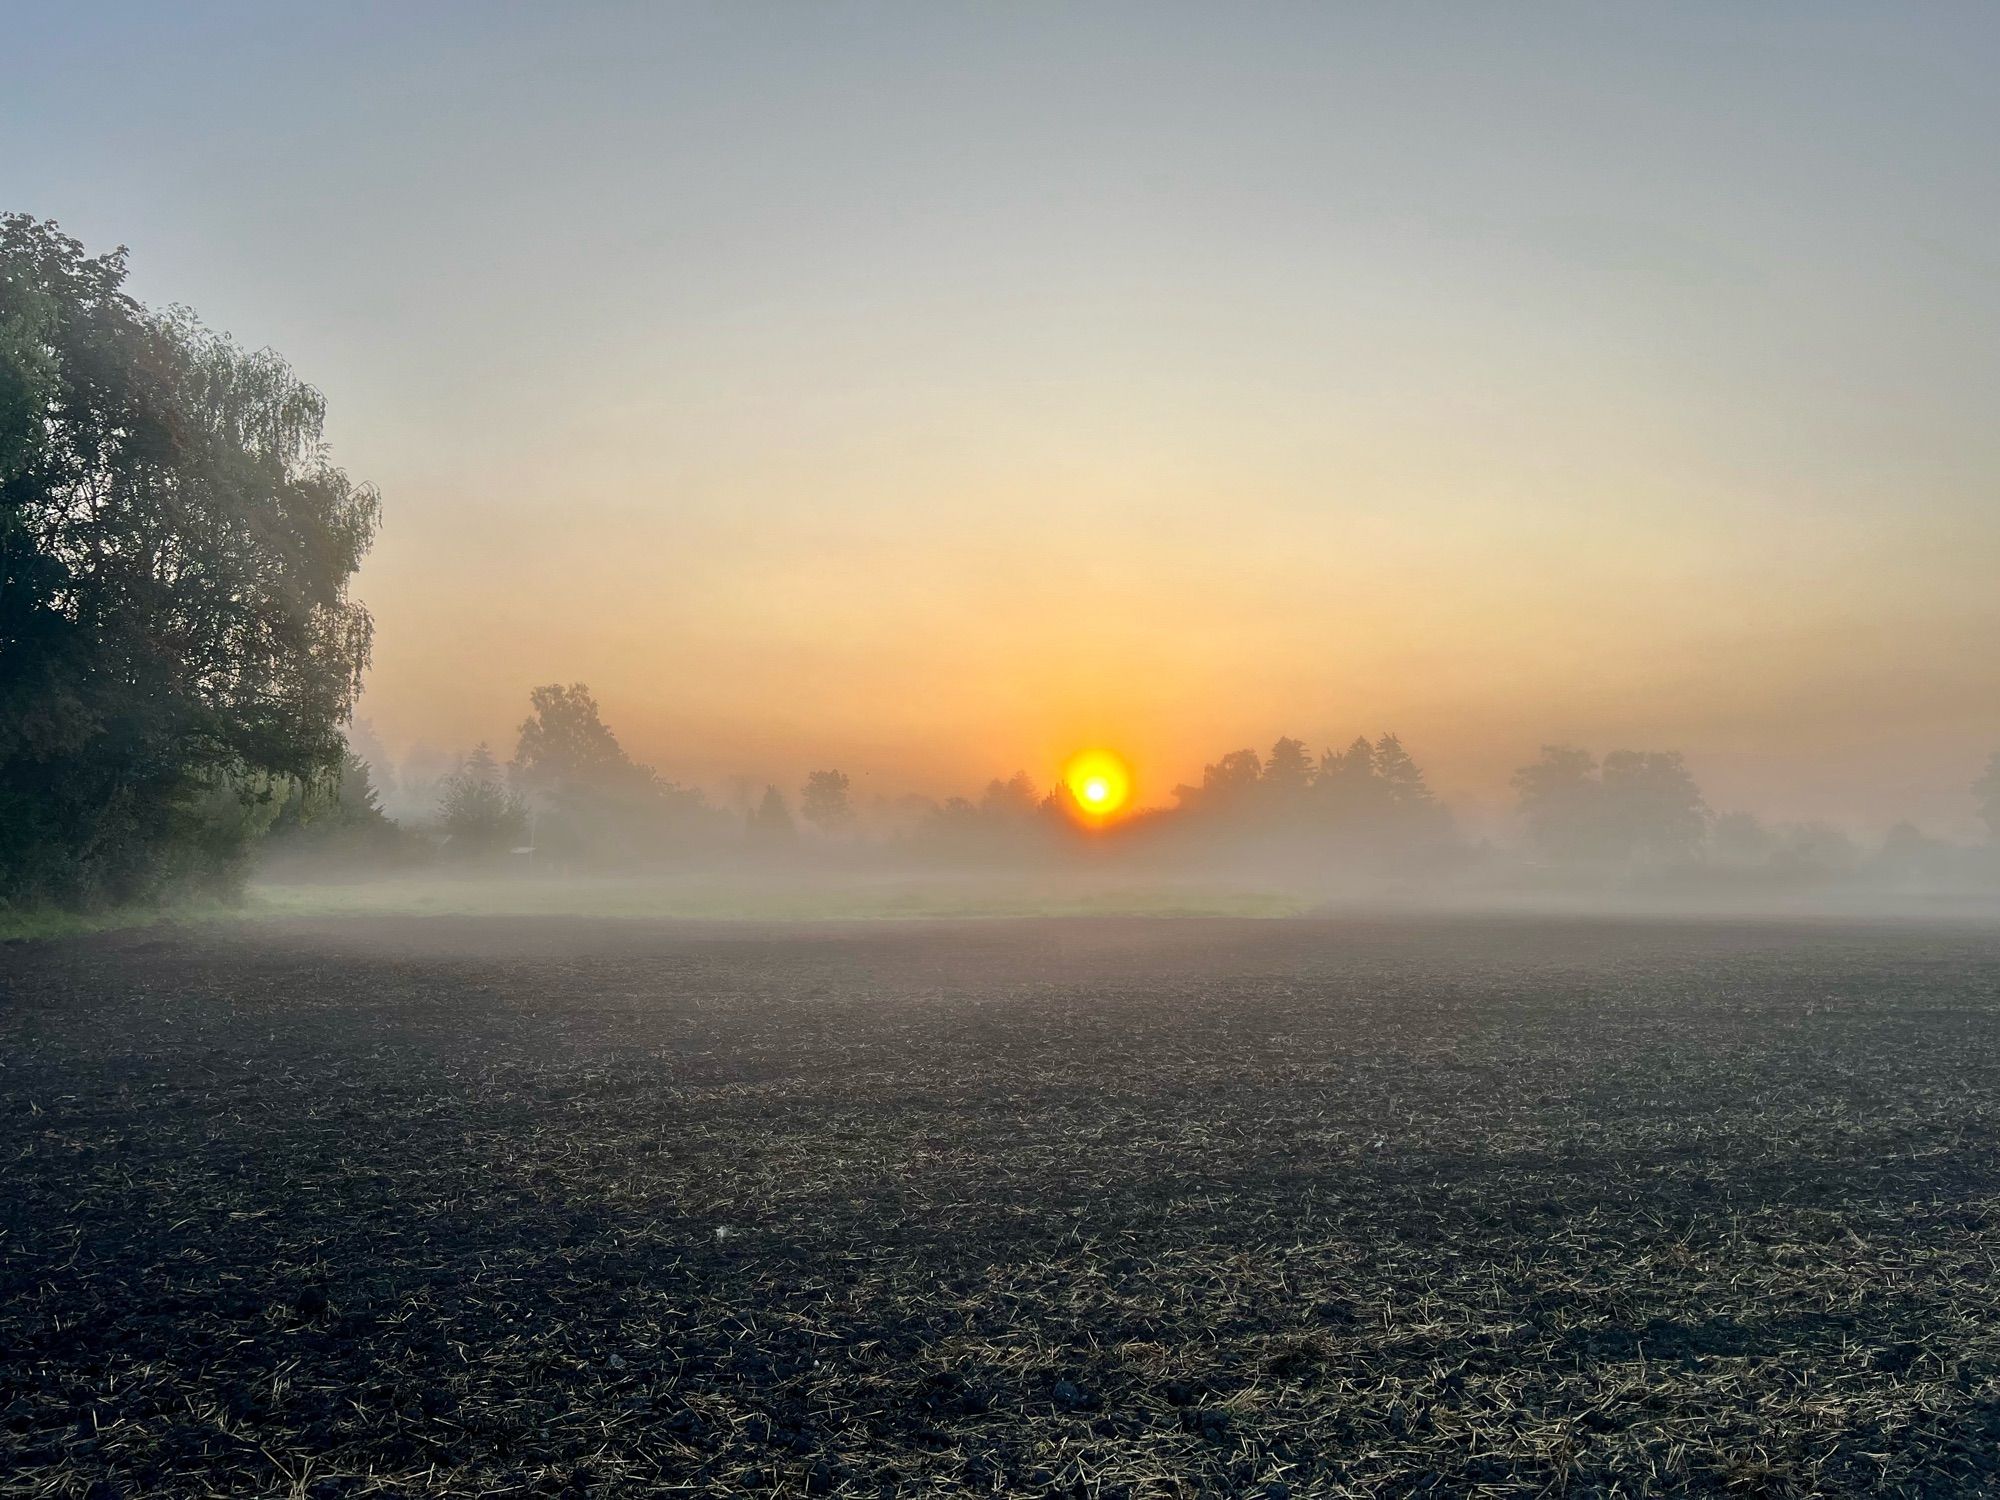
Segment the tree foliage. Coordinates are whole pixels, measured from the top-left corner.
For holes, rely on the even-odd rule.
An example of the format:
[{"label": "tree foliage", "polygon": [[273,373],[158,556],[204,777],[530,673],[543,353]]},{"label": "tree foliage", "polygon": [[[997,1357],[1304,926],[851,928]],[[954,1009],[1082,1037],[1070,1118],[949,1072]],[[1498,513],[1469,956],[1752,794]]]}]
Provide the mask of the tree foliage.
[{"label": "tree foliage", "polygon": [[1264,765],[1256,751],[1245,748],[1225,754],[1219,761],[1205,765],[1202,780],[1198,785],[1179,785],[1174,793],[1184,809],[1191,811],[1225,812],[1245,806],[1253,796],[1263,777]]},{"label": "tree foliage", "polygon": [[546,790],[579,783],[601,786],[640,778],[645,774],[625,753],[611,729],[603,722],[598,704],[584,683],[540,685],[530,691],[530,714],[520,727],[513,767],[517,780],[527,789]]},{"label": "tree foliage", "polygon": [[371,620],[347,588],[377,528],[378,497],[331,464],[322,437],[323,399],[271,352],[249,353],[181,311],[152,314],[124,293],[124,251],[93,257],[49,222],[0,215],[0,900],[84,903],[149,897],[176,882],[228,878],[251,832],[291,782],[338,775],[344,748],[341,733],[369,656]]},{"label": "tree foliage", "polygon": [[1289,737],[1281,737],[1273,746],[1263,768],[1262,779],[1266,786],[1280,793],[1302,792],[1311,784],[1313,765],[1303,741]]},{"label": "tree foliage", "polygon": [[1511,781],[1530,844],[1545,857],[1560,860],[1585,860],[1602,854],[1602,788],[1597,761],[1590,752],[1573,746],[1544,745],[1539,760],[1514,772]]},{"label": "tree foliage", "polygon": [[455,774],[445,779],[439,807],[439,821],[448,838],[447,851],[456,858],[479,858],[504,853],[525,843],[530,831],[529,810],[523,797],[505,785],[498,765],[487,746],[481,742]]},{"label": "tree foliage", "polygon": [[978,810],[982,817],[997,824],[1021,823],[1036,816],[1044,797],[1026,771],[1018,771],[1005,780],[997,778],[990,781],[981,795]]},{"label": "tree foliage", "polygon": [[[1591,753],[1573,746],[1544,745],[1540,760],[1515,772],[1512,781],[1530,842],[1543,856],[1558,861],[1667,863],[1692,859],[1700,852],[1709,832],[1710,814],[1698,786],[1679,752],[1612,751],[1600,764]],[[1749,831],[1732,823],[1731,842],[1747,839]]]},{"label": "tree foliage", "polygon": [[801,812],[805,819],[824,832],[835,832],[852,821],[853,813],[850,798],[850,777],[838,770],[821,770],[810,772],[801,792]]},{"label": "tree foliage", "polygon": [[775,786],[767,785],[760,801],[750,813],[747,822],[747,833],[753,845],[767,849],[783,849],[796,845],[798,837],[796,825],[782,795]]},{"label": "tree foliage", "polygon": [[266,871],[305,867],[354,869],[403,863],[416,855],[418,848],[384,811],[370,763],[349,749],[336,775],[291,783],[278,808],[259,860]]},{"label": "tree foliage", "polygon": [[1619,856],[1653,862],[1685,861],[1698,855],[1707,833],[1710,814],[1699,788],[1679,752],[1644,752],[1624,750],[1607,753],[1602,766],[1603,808],[1611,842]]},{"label": "tree foliage", "polygon": [[541,685],[530,691],[530,716],[521,724],[511,771],[515,784],[540,811],[538,846],[571,863],[633,864],[667,855],[701,831],[707,815],[701,795],[665,780],[651,767],[632,760],[601,716],[600,707],[584,683]]},{"label": "tree foliage", "polygon": [[1281,852],[1298,866],[1350,867],[1361,863],[1400,868],[1434,859],[1453,844],[1451,818],[1431,792],[1421,768],[1397,736],[1386,733],[1374,742],[1359,736],[1344,750],[1326,750],[1315,760],[1301,740],[1281,736],[1265,757],[1248,748],[1231,752],[1205,767],[1201,783],[1175,788],[1188,836]]},{"label": "tree foliage", "polygon": [[1050,846],[1051,837],[1071,827],[1061,809],[1062,792],[1041,790],[1026,771],[1017,771],[1007,778],[991,778],[976,801],[956,795],[928,808],[915,830],[918,843],[931,856],[1018,859]]}]

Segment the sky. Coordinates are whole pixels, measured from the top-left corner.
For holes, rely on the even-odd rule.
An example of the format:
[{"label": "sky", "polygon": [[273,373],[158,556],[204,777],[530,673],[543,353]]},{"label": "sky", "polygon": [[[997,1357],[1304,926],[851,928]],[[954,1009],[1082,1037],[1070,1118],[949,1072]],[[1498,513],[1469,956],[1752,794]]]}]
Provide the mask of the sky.
[{"label": "sky", "polygon": [[1152,803],[1227,750],[1294,734],[1317,746],[1395,730],[1472,821],[1505,807],[1507,775],[1546,742],[1683,750],[1715,805],[1869,827],[1909,815],[1940,834],[1970,829],[1969,784],[2000,739],[2000,221],[1998,9],[1967,5],[390,5],[0,4],[0,206],[55,219],[93,248],[130,246],[133,293],[280,352],[327,396],[334,458],[384,494],[384,529],[356,585],[379,630],[362,712],[391,746],[509,748],[533,684],[585,680],[633,754],[710,791],[839,766],[866,796],[967,791],[1019,767],[1047,783],[1078,746],[1115,746]]}]

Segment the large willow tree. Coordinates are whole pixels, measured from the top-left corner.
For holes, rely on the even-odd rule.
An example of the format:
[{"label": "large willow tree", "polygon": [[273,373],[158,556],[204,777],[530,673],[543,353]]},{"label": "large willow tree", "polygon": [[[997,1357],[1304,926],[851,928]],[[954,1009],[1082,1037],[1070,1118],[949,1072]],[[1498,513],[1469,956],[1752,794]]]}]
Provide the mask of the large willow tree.
[{"label": "large willow tree", "polygon": [[369,656],[371,619],[347,589],[377,527],[378,497],[330,463],[322,438],[323,400],[271,352],[249,353],[180,310],[156,315],[124,293],[124,251],[93,257],[49,222],[0,215],[0,904],[48,901],[74,905],[147,898],[172,886],[227,881],[276,786],[337,773],[343,752],[341,733]]}]

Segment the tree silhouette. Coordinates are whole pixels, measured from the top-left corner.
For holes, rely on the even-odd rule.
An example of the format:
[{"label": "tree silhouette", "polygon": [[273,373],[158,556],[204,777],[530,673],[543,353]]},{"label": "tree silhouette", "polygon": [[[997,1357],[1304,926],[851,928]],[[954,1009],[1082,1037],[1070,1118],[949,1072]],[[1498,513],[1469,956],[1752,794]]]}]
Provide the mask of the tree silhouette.
[{"label": "tree silhouette", "polygon": [[1304,743],[1296,738],[1282,737],[1275,742],[1262,770],[1262,780],[1268,792],[1280,801],[1294,801],[1305,794],[1313,777],[1313,766]]},{"label": "tree silhouette", "polygon": [[1514,773],[1513,782],[1531,842],[1543,854],[1562,860],[1681,860],[1696,854],[1706,837],[1709,814],[1696,783],[1679,752],[1612,751],[1600,765],[1589,752],[1573,747],[1544,745],[1541,760]]},{"label": "tree silhouette", "polygon": [[1328,750],[1323,754],[1315,786],[1317,798],[1328,820],[1336,825],[1354,826],[1372,821],[1386,801],[1376,767],[1375,750],[1365,738],[1357,737],[1344,752]]},{"label": "tree silhouette", "polygon": [[1220,811],[1244,805],[1254,793],[1263,776],[1263,762],[1256,751],[1247,748],[1228,753],[1217,762],[1205,766],[1200,786],[1178,785],[1174,790],[1177,799],[1186,810]]},{"label": "tree silhouette", "polygon": [[501,783],[498,764],[482,742],[458,772],[445,780],[439,808],[440,823],[448,837],[447,849],[457,857],[491,856],[523,844],[529,833],[529,815],[524,799]]},{"label": "tree silhouette", "polygon": [[513,766],[519,784],[530,789],[547,789],[571,783],[601,786],[631,778],[636,768],[600,715],[599,705],[581,682],[567,685],[549,684],[530,690],[531,714],[520,726]]},{"label": "tree silhouette", "polygon": [[830,832],[846,825],[853,818],[849,796],[850,778],[838,769],[810,772],[801,793],[801,813],[811,823],[825,832]]},{"label": "tree silhouette", "polygon": [[1371,762],[1374,775],[1380,781],[1385,799],[1391,805],[1402,810],[1427,810],[1434,806],[1435,800],[1420,768],[1395,734],[1384,734],[1372,749]]},{"label": "tree silhouette", "polygon": [[499,786],[502,781],[502,771],[486,742],[480,741],[462,763],[457,774],[488,786]]},{"label": "tree silhouette", "polygon": [[1614,751],[1606,755],[1601,768],[1601,805],[1607,824],[1607,841],[1621,857],[1665,861],[1690,858],[1698,851],[1707,833],[1708,811],[1696,783],[1678,752]]},{"label": "tree silhouette", "polygon": [[1842,830],[1828,823],[1818,821],[1783,826],[1779,831],[1779,846],[1773,857],[1773,865],[1795,874],[1816,877],[1836,876],[1852,870],[1859,862],[1860,854],[1852,838]]},{"label": "tree silhouette", "polygon": [[953,832],[964,832],[976,827],[980,817],[979,808],[967,798],[962,796],[953,796],[945,799],[935,811],[934,820],[940,827]]},{"label": "tree silhouette", "polygon": [[758,805],[749,815],[748,832],[753,843],[768,848],[780,848],[797,844],[797,828],[782,796],[775,786],[768,784]]},{"label": "tree silhouette", "polygon": [[272,823],[264,858],[277,862],[351,862],[380,863],[408,853],[408,845],[397,825],[384,813],[368,762],[350,751],[337,774],[292,784]]},{"label": "tree silhouette", "polygon": [[521,724],[511,769],[515,781],[542,810],[538,842],[566,860],[627,865],[661,855],[697,828],[705,815],[701,795],[665,781],[651,767],[632,760],[623,749],[584,683],[536,686],[530,693],[530,716]]},{"label": "tree silhouette", "polygon": [[1034,816],[1042,800],[1034,783],[1025,771],[1018,771],[1004,782],[996,778],[989,783],[981,797],[979,811],[987,818],[1004,822],[1022,821]]},{"label": "tree silhouette", "polygon": [[397,782],[395,765],[386,748],[375,733],[369,720],[358,718],[349,723],[345,736],[349,753],[363,761],[368,769],[371,787],[379,793],[379,799],[385,806],[394,799]]},{"label": "tree silhouette", "polygon": [[1545,855],[1560,859],[1590,859],[1604,854],[1601,800],[1602,790],[1596,759],[1586,750],[1570,746],[1544,745],[1538,761],[1513,773],[1512,782],[1531,845]]}]

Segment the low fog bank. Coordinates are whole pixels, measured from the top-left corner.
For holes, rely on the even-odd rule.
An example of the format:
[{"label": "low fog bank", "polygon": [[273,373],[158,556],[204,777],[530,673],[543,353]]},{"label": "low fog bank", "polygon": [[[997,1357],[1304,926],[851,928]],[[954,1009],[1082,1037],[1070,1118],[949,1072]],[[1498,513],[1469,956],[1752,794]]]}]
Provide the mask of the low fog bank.
[{"label": "low fog bank", "polygon": [[[1024,774],[993,780],[974,797],[857,800],[839,769],[812,772],[798,788],[743,784],[727,806],[628,758],[584,686],[536,688],[511,759],[504,763],[484,744],[447,762],[420,755],[395,763],[364,724],[354,728],[341,776],[323,785],[290,789],[254,852],[257,900],[270,909],[497,910],[645,915],[848,916],[1110,911],[1287,913],[1332,909],[1972,917],[2000,914],[2000,841],[1951,842],[1904,823],[1869,841],[1829,825],[1766,822],[1750,811],[1712,809],[1689,765],[1675,752],[1546,747],[1514,775],[1516,805],[1507,829],[1472,835],[1433,793],[1415,756],[1394,734],[1317,752],[1292,738],[1223,755],[1165,806],[1100,816],[1080,806],[1068,785],[1041,786]],[[2000,825],[2000,758],[1966,789],[1991,829]]]}]

